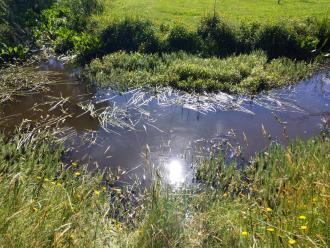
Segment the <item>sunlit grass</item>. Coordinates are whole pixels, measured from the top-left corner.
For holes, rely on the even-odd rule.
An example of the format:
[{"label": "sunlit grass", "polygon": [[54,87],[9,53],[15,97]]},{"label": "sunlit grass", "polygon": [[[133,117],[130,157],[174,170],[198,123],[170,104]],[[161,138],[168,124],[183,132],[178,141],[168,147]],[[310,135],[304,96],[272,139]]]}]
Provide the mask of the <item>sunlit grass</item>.
[{"label": "sunlit grass", "polygon": [[87,78],[101,86],[106,87],[123,90],[140,86],[145,86],[149,87],[158,86],[170,86],[177,89],[192,92],[199,92],[224,91],[234,93],[246,93],[253,94],[262,91],[296,82],[310,75],[313,71],[315,65],[304,62],[297,62],[287,59],[275,59],[269,62],[266,55],[262,52],[256,52],[246,55],[233,56],[223,59],[214,57],[208,58],[202,58],[197,56],[180,53],[176,54],[150,55],[146,54],[118,52],[106,56],[101,59],[96,59],[89,64],[84,73]]},{"label": "sunlit grass", "polygon": [[190,1],[186,0],[172,1],[167,1],[163,0],[159,1],[144,0],[140,1],[132,0],[126,0],[122,1],[116,0],[104,0],[105,6],[105,10],[103,14],[95,18],[103,26],[108,25],[111,20],[121,18],[127,16],[135,16],[147,18],[159,24],[165,24],[181,23],[189,27],[196,27],[201,17],[214,12],[214,3],[216,2],[215,10],[228,20],[235,22],[240,21],[248,21],[275,22],[284,19],[302,19],[311,16],[323,17],[329,13],[330,5],[330,0],[319,0],[303,1],[299,0],[281,1],[280,6],[275,0],[223,0],[219,1],[209,0],[196,0]]}]

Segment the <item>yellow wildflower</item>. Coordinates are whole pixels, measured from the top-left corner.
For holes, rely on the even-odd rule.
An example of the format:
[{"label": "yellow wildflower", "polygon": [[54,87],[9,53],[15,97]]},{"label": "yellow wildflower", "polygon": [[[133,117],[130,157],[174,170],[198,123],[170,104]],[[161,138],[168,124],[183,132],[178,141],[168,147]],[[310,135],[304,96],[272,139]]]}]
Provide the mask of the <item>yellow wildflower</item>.
[{"label": "yellow wildflower", "polygon": [[44,178],[44,181],[47,182],[50,180],[48,178]]},{"label": "yellow wildflower", "polygon": [[42,178],[39,176],[35,177],[39,180]]},{"label": "yellow wildflower", "polygon": [[242,231],[242,235],[244,236],[248,236],[248,232],[246,231]]},{"label": "yellow wildflower", "polygon": [[100,195],[100,191],[99,190],[95,190],[94,192],[96,196],[99,196]]},{"label": "yellow wildflower", "polygon": [[75,167],[78,165],[78,162],[72,162],[72,166]]},{"label": "yellow wildflower", "polygon": [[54,181],[52,181],[51,184],[54,185],[57,183]]},{"label": "yellow wildflower", "polygon": [[227,197],[228,195],[229,194],[225,193],[224,192],[223,197]]},{"label": "yellow wildflower", "polygon": [[102,188],[103,191],[106,191],[107,188],[104,186]]},{"label": "yellow wildflower", "polygon": [[274,228],[270,227],[269,226],[266,230],[269,232],[274,232],[276,230]]},{"label": "yellow wildflower", "polygon": [[265,210],[267,211],[265,212],[270,212],[274,211],[270,208],[268,206]]},{"label": "yellow wildflower", "polygon": [[296,240],[291,239],[290,238],[288,242],[291,246],[292,245],[296,244]]},{"label": "yellow wildflower", "polygon": [[82,174],[78,171],[73,174],[78,177],[79,176]]},{"label": "yellow wildflower", "polygon": [[300,220],[304,220],[308,218],[307,217],[303,215],[301,215],[298,217]]},{"label": "yellow wildflower", "polygon": [[300,228],[300,229],[305,231],[306,229],[307,231],[307,226],[306,225],[302,225]]}]

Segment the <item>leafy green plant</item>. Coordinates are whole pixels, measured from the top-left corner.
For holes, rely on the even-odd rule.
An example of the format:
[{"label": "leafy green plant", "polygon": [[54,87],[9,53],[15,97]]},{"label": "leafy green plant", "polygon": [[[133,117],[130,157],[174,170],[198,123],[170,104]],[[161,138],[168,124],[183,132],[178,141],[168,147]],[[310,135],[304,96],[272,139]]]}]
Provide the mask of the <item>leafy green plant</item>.
[{"label": "leafy green plant", "polygon": [[126,19],[113,23],[104,30],[101,35],[102,49],[104,53],[107,53],[120,50],[130,51],[153,52],[157,51],[159,46],[159,41],[155,33],[153,25],[148,21],[138,19],[134,19],[126,18]]},{"label": "leafy green plant", "polygon": [[174,26],[170,31],[165,41],[166,45],[166,50],[171,52],[180,51],[195,53],[200,50],[200,42],[199,38],[196,33],[188,30],[185,27],[181,26]]},{"label": "leafy green plant", "polygon": [[201,38],[204,44],[204,52],[209,55],[226,56],[230,55],[236,52],[237,48],[237,40],[234,29],[226,23],[216,15],[212,15],[214,16],[210,16],[203,18],[197,31],[198,34]]}]

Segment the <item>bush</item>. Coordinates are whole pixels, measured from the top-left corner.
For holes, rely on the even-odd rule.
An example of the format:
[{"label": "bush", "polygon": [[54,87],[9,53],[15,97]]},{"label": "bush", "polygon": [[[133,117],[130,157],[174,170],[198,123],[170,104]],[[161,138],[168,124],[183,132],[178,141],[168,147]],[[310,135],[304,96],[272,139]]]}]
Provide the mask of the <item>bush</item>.
[{"label": "bush", "polygon": [[99,0],[62,0],[59,4],[65,7],[69,10],[69,15],[67,16],[68,20],[68,24],[70,28],[75,30],[76,31],[80,32],[84,30],[85,30],[86,26],[89,21],[90,16],[103,10],[103,5],[101,1]]},{"label": "bush", "polygon": [[230,55],[236,52],[237,48],[237,38],[234,29],[230,26],[221,20],[218,16],[214,15],[215,16],[210,16],[203,19],[197,31],[198,34],[201,38],[204,44],[203,43],[204,48],[204,52],[209,55],[226,56]]},{"label": "bush", "polygon": [[316,21],[316,29],[315,27],[316,33],[316,37],[318,38],[319,42],[317,48],[322,51],[329,52],[330,52],[330,22],[329,18],[324,18],[320,21]]},{"label": "bush", "polygon": [[113,23],[102,32],[101,36],[102,52],[108,53],[120,50],[130,51],[153,52],[158,51],[160,42],[155,33],[153,25],[148,21],[137,19],[133,19],[127,18],[121,21]]},{"label": "bush", "polygon": [[200,43],[199,38],[195,32],[192,32],[186,29],[185,27],[181,26],[175,26],[175,27],[171,29],[168,35],[166,42],[166,50],[169,51],[184,51],[193,53],[198,51],[200,48]]},{"label": "bush", "polygon": [[261,27],[262,26],[258,23],[254,23],[250,24],[242,23],[239,27],[237,31],[237,51],[241,53],[249,53],[255,50],[258,37],[258,33]]},{"label": "bush", "polygon": [[270,59],[285,56],[285,57],[302,59],[308,57],[307,55],[308,51],[301,47],[299,45],[298,39],[296,34],[283,25],[276,24],[274,25],[267,25],[262,28],[259,34],[258,40],[256,42],[256,48],[264,50],[267,54]]}]

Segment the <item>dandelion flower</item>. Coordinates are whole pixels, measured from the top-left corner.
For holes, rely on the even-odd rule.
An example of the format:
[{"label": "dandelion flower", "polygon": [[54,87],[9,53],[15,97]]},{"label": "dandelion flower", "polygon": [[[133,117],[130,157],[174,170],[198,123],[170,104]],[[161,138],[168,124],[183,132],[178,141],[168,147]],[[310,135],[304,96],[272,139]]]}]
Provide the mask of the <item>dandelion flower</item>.
[{"label": "dandelion flower", "polygon": [[78,177],[82,174],[78,171],[73,174]]},{"label": "dandelion flower", "polygon": [[274,211],[270,208],[268,206],[265,210],[267,211],[265,212],[270,212]]},{"label": "dandelion flower", "polygon": [[300,229],[305,231],[306,229],[307,231],[307,226],[306,225],[302,225],[300,228]]},{"label": "dandelion flower", "polygon": [[301,220],[306,220],[308,218],[306,216],[302,215],[301,214],[298,218]]},{"label": "dandelion flower", "polygon": [[296,244],[296,240],[292,239],[289,239],[288,243],[291,245],[292,245]]},{"label": "dandelion flower", "polygon": [[96,196],[99,196],[100,195],[100,191],[99,190],[95,190],[94,192]]},{"label": "dandelion flower", "polygon": [[247,231],[243,231],[242,234],[242,236],[247,236],[248,234],[248,232]]},{"label": "dandelion flower", "polygon": [[270,227],[269,226],[266,230],[269,232],[274,232],[276,230],[274,228]]}]

